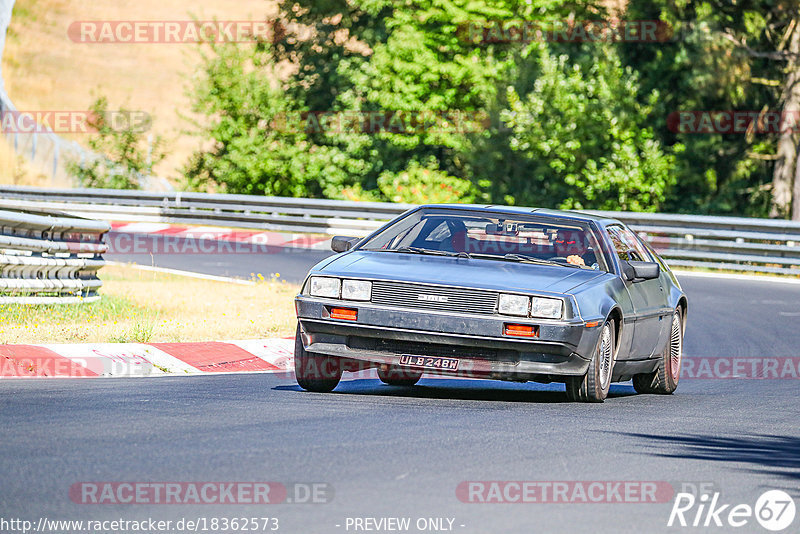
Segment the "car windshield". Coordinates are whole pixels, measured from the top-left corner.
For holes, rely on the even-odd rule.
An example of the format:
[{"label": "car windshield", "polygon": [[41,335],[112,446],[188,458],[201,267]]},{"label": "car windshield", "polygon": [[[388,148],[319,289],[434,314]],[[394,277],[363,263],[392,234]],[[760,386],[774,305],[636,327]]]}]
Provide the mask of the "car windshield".
[{"label": "car windshield", "polygon": [[553,217],[472,211],[458,211],[445,209],[421,209],[397,221],[358,247],[361,250],[416,254],[443,255],[475,259],[561,265],[566,267],[608,270],[595,237],[586,224]]}]

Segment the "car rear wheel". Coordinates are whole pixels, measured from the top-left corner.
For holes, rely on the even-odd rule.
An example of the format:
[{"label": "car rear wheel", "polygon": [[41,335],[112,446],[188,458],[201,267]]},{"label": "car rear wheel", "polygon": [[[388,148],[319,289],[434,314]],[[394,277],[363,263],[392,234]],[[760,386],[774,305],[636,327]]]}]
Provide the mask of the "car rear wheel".
[{"label": "car rear wheel", "polygon": [[298,323],[295,341],[295,370],[297,382],[303,389],[314,392],[326,393],[332,391],[338,384],[342,375],[342,371],[339,358],[325,355],[307,352],[303,345],[300,327]]},{"label": "car rear wheel", "polygon": [[418,371],[393,365],[390,365],[385,368],[383,367],[378,367],[378,376],[381,381],[387,385],[400,386],[413,386],[419,381],[423,373]]},{"label": "car rear wheel", "polygon": [[662,394],[671,394],[676,390],[680,377],[682,361],[683,339],[683,325],[680,307],[673,314],[670,331],[670,337],[661,356],[658,368],[652,373],[640,374],[633,376],[633,387],[639,393]]},{"label": "car rear wheel", "polygon": [[615,332],[613,322],[608,321],[603,325],[598,343],[586,374],[580,377],[569,377],[566,382],[566,388],[567,396],[570,401],[589,402],[603,402],[607,397],[610,387],[613,370],[615,354]]}]

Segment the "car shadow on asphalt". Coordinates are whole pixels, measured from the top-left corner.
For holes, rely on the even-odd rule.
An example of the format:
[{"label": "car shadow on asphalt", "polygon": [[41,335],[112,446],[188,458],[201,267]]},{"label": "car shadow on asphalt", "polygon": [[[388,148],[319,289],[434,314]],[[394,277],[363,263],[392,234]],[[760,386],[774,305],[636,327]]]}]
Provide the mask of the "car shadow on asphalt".
[{"label": "car shadow on asphalt", "polygon": [[[563,384],[511,383],[484,380],[444,379],[424,378],[418,385],[407,387],[386,385],[375,379],[365,379],[345,380],[330,394],[337,395],[349,395],[454,400],[490,401],[532,403],[568,403]],[[608,395],[609,400],[636,395],[631,385],[613,384]],[[299,385],[284,385],[273,388],[274,390],[305,392]]]},{"label": "car shadow on asphalt", "polygon": [[800,490],[797,486],[800,481],[800,436],[760,435],[717,436],[707,435],[658,435],[638,433],[611,432],[613,433],[639,439],[648,454],[668,458],[694,459],[712,462],[721,462],[749,464],[748,472],[771,476],[789,483],[786,488],[779,488],[800,497]]}]

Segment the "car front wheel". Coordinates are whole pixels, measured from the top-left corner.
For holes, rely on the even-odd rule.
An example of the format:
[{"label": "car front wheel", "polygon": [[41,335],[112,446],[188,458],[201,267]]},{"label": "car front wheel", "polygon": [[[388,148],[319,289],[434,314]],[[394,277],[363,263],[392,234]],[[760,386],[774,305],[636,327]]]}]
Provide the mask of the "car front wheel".
[{"label": "car front wheel", "polygon": [[658,368],[652,373],[640,374],[633,376],[633,387],[639,393],[662,394],[671,394],[676,390],[680,377],[682,361],[683,341],[683,324],[681,311],[679,307],[673,314],[670,331],[670,337],[661,356]]},{"label": "car front wheel", "polygon": [[298,323],[295,341],[295,370],[297,382],[303,389],[314,392],[326,393],[332,391],[338,384],[342,375],[342,371],[339,358],[325,355],[307,352],[303,345],[300,327]]},{"label": "car front wheel", "polygon": [[595,351],[586,374],[580,377],[569,377],[566,382],[566,388],[567,396],[570,401],[589,402],[603,402],[606,398],[610,388],[615,356],[615,331],[612,322],[606,322],[603,326]]}]

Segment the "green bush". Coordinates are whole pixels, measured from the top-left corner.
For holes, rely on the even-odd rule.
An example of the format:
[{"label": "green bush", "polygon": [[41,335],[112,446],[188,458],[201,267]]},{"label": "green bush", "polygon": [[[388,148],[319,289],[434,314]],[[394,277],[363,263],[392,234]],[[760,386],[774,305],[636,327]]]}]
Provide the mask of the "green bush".
[{"label": "green bush", "polygon": [[444,172],[437,169],[434,161],[424,167],[417,162],[413,162],[404,170],[398,173],[386,172],[382,173],[378,180],[378,185],[381,192],[388,199],[393,202],[404,203],[439,203],[474,202],[478,192],[473,184],[468,180],[451,176]]},{"label": "green bush", "polygon": [[121,189],[140,189],[143,180],[152,174],[153,167],[167,155],[163,150],[163,139],[156,135],[148,147],[145,138],[145,132],[152,122],[143,123],[137,122],[134,117],[141,118],[141,113],[135,113],[123,108],[117,111],[109,112],[107,98],[100,95],[90,107],[88,127],[96,132],[89,137],[88,146],[98,157],[85,160],[72,160],[67,162],[67,171],[76,178],[82,187]]}]

